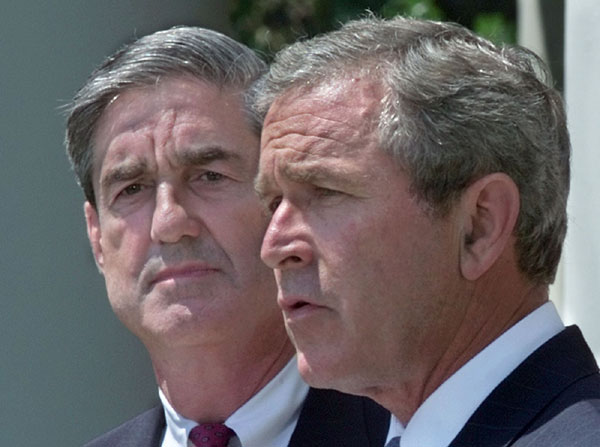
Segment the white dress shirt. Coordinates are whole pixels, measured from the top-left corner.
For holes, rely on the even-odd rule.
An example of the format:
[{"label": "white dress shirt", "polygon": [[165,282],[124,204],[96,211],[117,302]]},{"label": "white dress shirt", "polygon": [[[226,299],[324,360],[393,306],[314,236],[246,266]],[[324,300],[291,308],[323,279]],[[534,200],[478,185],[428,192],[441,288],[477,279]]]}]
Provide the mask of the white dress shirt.
[{"label": "white dress shirt", "polygon": [[485,398],[521,363],[540,346],[565,328],[552,302],[547,302],[514,325],[464,365],[429,396],[412,416],[406,427],[396,418],[392,416],[387,441],[396,436],[401,436],[400,447],[447,447],[460,431]]},{"label": "white dress shirt", "polygon": [[[268,384],[231,415],[224,423],[236,433],[237,437],[230,441],[229,447],[280,447],[287,446],[294,430],[304,401],[310,388],[302,380],[297,370],[295,356]],[[166,427],[161,447],[186,447],[189,433],[198,423],[180,416],[172,407],[159,388],[159,396],[165,411]]]}]

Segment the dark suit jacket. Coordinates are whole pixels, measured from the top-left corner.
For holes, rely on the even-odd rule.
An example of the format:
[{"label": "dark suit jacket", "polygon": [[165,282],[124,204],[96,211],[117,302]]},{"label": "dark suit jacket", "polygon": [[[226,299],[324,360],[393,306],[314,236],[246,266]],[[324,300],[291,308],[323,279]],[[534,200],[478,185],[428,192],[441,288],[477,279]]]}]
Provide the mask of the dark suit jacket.
[{"label": "dark suit jacket", "polygon": [[480,406],[450,445],[450,447],[498,447],[502,446],[525,447],[600,447],[600,378],[598,367],[590,350],[577,327],[572,325],[548,341],[532,354],[500,384]]},{"label": "dark suit jacket", "polygon": [[[389,424],[389,413],[369,399],[345,394],[330,390],[320,390],[311,388],[303,405],[299,419],[288,447],[382,447],[385,441]],[[163,408],[159,406],[144,413],[86,445],[86,447],[159,447],[165,425]]]}]

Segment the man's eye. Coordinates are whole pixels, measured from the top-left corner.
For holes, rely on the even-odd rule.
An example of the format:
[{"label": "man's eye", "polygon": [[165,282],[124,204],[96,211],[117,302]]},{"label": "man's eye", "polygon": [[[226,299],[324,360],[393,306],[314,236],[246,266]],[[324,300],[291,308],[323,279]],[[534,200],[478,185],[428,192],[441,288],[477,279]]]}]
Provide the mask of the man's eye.
[{"label": "man's eye", "polygon": [[280,196],[278,196],[269,202],[268,207],[269,211],[272,213],[274,213],[282,201],[282,197]]},{"label": "man's eye", "polygon": [[324,197],[336,195],[340,193],[341,192],[332,189],[320,187],[315,187],[314,189],[316,194],[321,197]]},{"label": "man's eye", "polygon": [[200,176],[201,179],[210,182],[216,182],[222,180],[224,177],[224,175],[213,171],[207,171]]},{"label": "man's eye", "polygon": [[130,196],[139,193],[143,188],[144,187],[140,184],[135,183],[137,184],[132,184],[123,189],[122,194]]}]

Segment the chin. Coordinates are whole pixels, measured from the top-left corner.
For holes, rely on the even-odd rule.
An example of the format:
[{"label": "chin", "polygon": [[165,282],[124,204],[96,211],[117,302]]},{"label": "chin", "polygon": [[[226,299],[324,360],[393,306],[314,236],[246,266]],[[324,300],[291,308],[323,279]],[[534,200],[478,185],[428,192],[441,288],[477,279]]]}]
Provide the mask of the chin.
[{"label": "chin", "polygon": [[356,362],[343,362],[343,360],[325,352],[318,355],[310,355],[305,352],[298,350],[297,355],[297,364],[300,374],[305,382],[314,388],[331,389],[350,394],[359,395],[369,395],[369,381],[367,377],[367,371],[361,371]]},{"label": "chin", "polygon": [[326,355],[308,355],[306,352],[298,350],[297,355],[297,364],[299,372],[305,382],[315,388],[326,388],[337,389],[336,384],[340,378],[335,372],[333,358]]},{"label": "chin", "polygon": [[325,382],[322,377],[318,373],[318,369],[316,372],[306,359],[303,353],[299,352],[297,354],[297,364],[298,370],[301,376],[305,382],[309,385],[314,388],[330,388]]},{"label": "chin", "polygon": [[172,308],[164,311],[162,315],[154,315],[146,317],[143,321],[139,330],[142,334],[137,334],[142,338],[147,337],[153,340],[157,340],[167,342],[171,344],[180,342],[184,342],[188,339],[197,342],[203,339],[210,332],[215,330],[209,319],[202,318],[185,308]]}]

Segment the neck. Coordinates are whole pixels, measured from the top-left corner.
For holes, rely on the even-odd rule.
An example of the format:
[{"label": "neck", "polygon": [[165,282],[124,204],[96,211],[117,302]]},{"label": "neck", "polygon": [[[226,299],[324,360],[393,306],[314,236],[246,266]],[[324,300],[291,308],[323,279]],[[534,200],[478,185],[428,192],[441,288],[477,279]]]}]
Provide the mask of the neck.
[{"label": "neck", "polygon": [[287,364],[294,354],[294,350],[284,331],[279,346],[266,352],[257,349],[252,343],[239,341],[224,348],[212,349],[205,346],[196,346],[179,348],[155,349],[150,352],[155,373],[159,386],[173,408],[181,415],[197,422],[221,422],[225,420],[260,390]]}]

